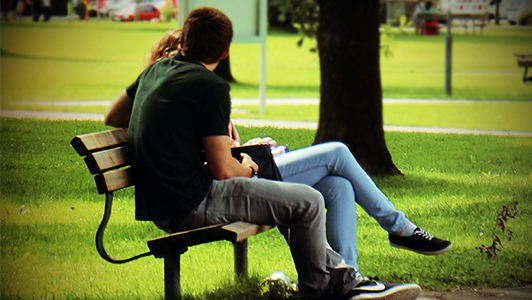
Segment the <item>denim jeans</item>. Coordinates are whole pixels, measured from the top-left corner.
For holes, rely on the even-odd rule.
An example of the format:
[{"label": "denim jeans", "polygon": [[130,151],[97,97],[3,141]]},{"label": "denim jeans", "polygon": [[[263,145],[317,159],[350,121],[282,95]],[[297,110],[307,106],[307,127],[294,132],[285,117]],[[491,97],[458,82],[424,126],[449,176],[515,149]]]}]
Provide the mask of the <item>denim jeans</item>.
[{"label": "denim jeans", "polygon": [[326,231],[328,241],[332,248],[336,251],[345,259],[346,263],[358,269],[357,232],[356,202],[372,217],[375,218],[382,228],[391,233],[399,233],[408,225],[409,221],[403,212],[398,211],[395,207],[360,166],[348,148],[341,142],[330,142],[300,149],[275,157],[275,161],[285,181],[309,185],[320,191],[324,198],[327,210]]},{"label": "denim jeans", "polygon": [[226,180],[214,181],[205,199],[189,214],[185,218],[179,226],[178,231],[188,230],[200,227],[238,221],[244,221],[262,225],[276,225],[284,236],[290,248],[298,275],[299,287],[300,292],[304,299],[316,299],[328,292],[331,287],[335,289],[336,293],[340,296],[344,295],[362,280],[360,273],[353,267],[346,264],[342,257],[330,248],[326,240],[324,199],[320,193],[308,185],[249,178],[233,178]]}]

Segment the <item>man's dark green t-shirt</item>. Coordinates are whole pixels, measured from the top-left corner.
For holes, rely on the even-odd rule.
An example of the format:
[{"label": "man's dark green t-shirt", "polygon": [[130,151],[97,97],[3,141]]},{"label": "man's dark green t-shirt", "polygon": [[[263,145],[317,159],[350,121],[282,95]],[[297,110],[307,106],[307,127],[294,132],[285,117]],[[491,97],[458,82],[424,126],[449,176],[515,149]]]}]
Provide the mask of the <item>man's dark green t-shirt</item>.
[{"label": "man's dark green t-shirt", "polygon": [[132,168],[136,184],[136,220],[180,220],[200,203],[206,195],[213,180],[204,163],[202,138],[206,136],[228,135],[228,128],[230,109],[229,85],[220,77],[207,69],[199,62],[177,54],[176,56],[162,60],[148,67],[126,91],[128,95],[134,102],[129,126],[128,143],[132,160]]}]

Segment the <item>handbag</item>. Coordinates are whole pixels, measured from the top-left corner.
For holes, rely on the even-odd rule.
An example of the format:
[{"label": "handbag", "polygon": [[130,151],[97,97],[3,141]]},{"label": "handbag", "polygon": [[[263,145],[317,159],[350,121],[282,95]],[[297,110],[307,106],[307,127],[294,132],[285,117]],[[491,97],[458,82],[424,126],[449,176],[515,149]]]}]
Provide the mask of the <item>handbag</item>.
[{"label": "handbag", "polygon": [[242,161],[241,153],[247,153],[259,167],[258,173],[258,177],[273,180],[283,181],[282,176],[273,158],[269,145],[249,145],[251,146],[246,146],[231,148],[232,156],[240,162]]}]

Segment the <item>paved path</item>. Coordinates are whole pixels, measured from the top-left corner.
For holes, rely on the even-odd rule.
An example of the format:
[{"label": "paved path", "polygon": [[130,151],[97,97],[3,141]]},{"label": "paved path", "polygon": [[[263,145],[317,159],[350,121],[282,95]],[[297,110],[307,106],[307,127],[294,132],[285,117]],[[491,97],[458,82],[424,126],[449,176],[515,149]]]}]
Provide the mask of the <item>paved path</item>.
[{"label": "paved path", "polygon": [[[0,110],[0,117],[27,118],[32,118],[56,120],[66,119],[67,120],[82,120],[103,121],[103,114],[94,113],[60,112],[27,111],[19,110]],[[423,127],[397,126],[389,125],[385,125],[384,130],[390,132],[417,132],[440,133],[469,134],[496,135],[509,136],[532,136],[532,132],[511,131],[489,130],[475,130],[461,129],[445,128]],[[236,125],[245,126],[264,127],[269,126],[283,128],[290,128],[317,129],[317,122],[291,121],[268,120],[248,119],[232,119]]]},{"label": "paved path", "polygon": [[482,300],[490,299],[495,300],[532,300],[532,286],[525,286],[523,287],[492,289],[478,289],[472,290],[450,291],[437,291],[433,292],[429,291],[422,291],[421,295],[416,300]]},{"label": "paved path", "polygon": [[[476,130],[453,128],[420,127],[406,126],[384,125],[385,131],[408,132],[446,133],[461,134],[472,134],[512,136],[532,136],[532,132],[492,130]],[[56,120],[61,119],[103,121],[103,114],[89,113],[63,112],[47,112],[12,110],[1,110],[0,117],[8,117],[23,118],[28,117],[35,118]],[[234,123],[241,126],[248,126],[261,127],[270,126],[282,128],[290,128],[317,129],[317,122],[289,121],[269,120],[247,119],[233,119]],[[46,106],[106,106],[111,102],[107,100],[91,100],[87,101],[52,101],[30,102],[17,102],[17,104],[39,105]],[[384,98],[383,103],[468,103],[479,102],[474,100],[418,99],[392,99]],[[272,98],[267,100],[267,105],[284,105],[288,104],[297,105],[318,104],[320,99],[314,98]],[[260,103],[258,99],[244,99],[235,98],[231,101],[235,105],[251,105]],[[488,100],[483,102],[497,103],[513,102],[505,100]]]}]

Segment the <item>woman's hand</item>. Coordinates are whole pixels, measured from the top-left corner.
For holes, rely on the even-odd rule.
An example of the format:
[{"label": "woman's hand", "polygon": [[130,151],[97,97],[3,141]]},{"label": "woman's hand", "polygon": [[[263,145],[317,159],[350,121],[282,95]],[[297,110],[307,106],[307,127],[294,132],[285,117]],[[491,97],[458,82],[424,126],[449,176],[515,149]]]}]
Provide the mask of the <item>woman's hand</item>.
[{"label": "woman's hand", "polygon": [[244,146],[255,145],[269,145],[274,147],[277,146],[277,142],[270,137],[266,137],[260,138],[259,137],[251,139],[244,144]]}]

